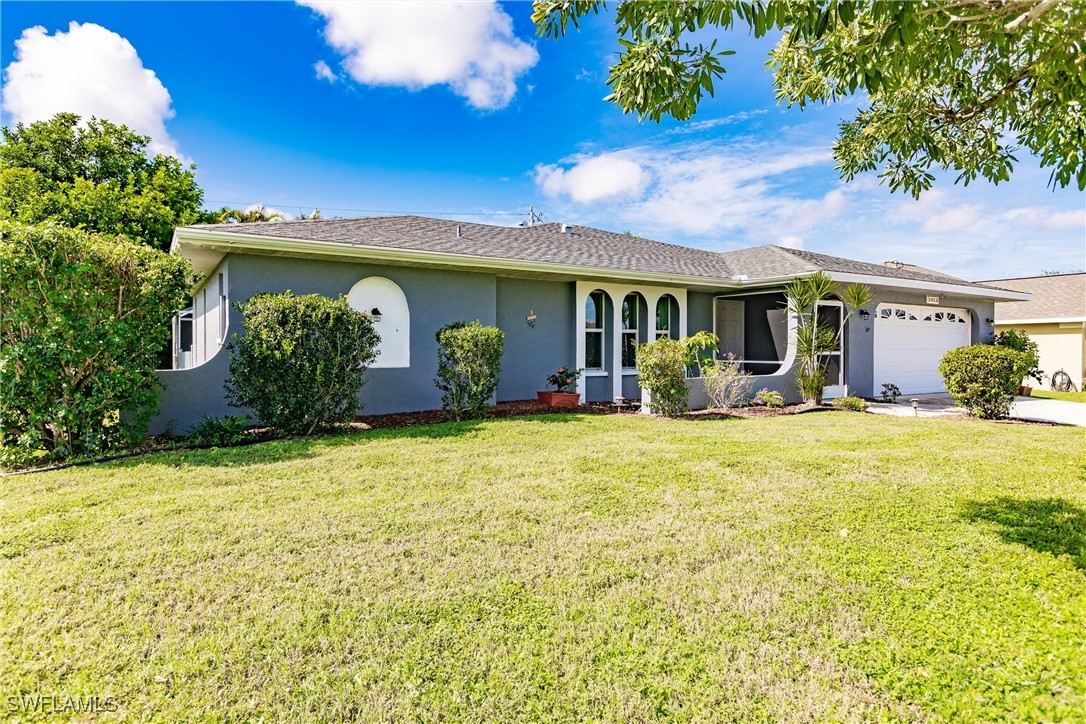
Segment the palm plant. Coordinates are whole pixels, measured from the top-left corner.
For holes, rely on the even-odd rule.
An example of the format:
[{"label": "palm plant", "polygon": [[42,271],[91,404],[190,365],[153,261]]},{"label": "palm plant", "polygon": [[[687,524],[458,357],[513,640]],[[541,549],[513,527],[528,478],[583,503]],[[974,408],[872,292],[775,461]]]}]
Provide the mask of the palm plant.
[{"label": "palm plant", "polygon": [[[786,286],[786,310],[797,318],[796,349],[800,367],[795,380],[805,402],[821,404],[827,377],[828,353],[841,349],[842,341],[850,319],[860,308],[869,304],[872,298],[871,288],[857,284],[852,284],[842,287],[827,274],[821,270],[810,276],[795,279]],[[817,315],[818,303],[833,298],[840,300],[843,305],[841,326],[819,325]]]},{"label": "palm plant", "polygon": [[218,223],[241,223],[272,222],[281,221],[282,219],[280,212],[267,209],[260,204],[245,210],[225,208],[221,210]]}]

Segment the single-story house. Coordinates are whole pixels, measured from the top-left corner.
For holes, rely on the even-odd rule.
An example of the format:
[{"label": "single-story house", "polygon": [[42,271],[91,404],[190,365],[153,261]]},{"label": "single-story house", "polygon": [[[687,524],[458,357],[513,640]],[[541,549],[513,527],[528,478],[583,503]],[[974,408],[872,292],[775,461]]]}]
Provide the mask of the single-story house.
[{"label": "single-story house", "polygon": [[[175,320],[174,369],[162,370],[163,401],[151,431],[184,430],[201,416],[239,414],[224,399],[223,384],[228,375],[227,337],[243,328],[236,304],[258,293],[290,290],[297,294],[345,295],[352,307],[379,315],[380,352],[360,397],[367,414],[438,408],[436,330],[450,321],[476,319],[505,331],[505,348],[497,401],[528,399],[545,386],[544,377],[564,364],[586,369],[579,388],[585,401],[637,400],[641,397],[635,366],[636,344],[666,335],[677,339],[706,329],[720,336],[722,352],[742,357],[757,383],[795,400],[793,322],[783,310],[785,285],[791,280],[823,269],[840,283],[858,282],[871,286],[875,299],[847,328],[842,350],[830,354],[828,398],[846,393],[875,396],[888,381],[907,394],[942,390],[937,361],[946,349],[991,339],[995,302],[1029,299],[1028,294],[995,288],[900,263],[874,264],[775,246],[761,246],[723,253],[674,245],[588,227],[553,223],[506,227],[411,216],[186,226],[176,230],[171,251],[190,260],[203,277],[193,292],[193,304]],[[818,311],[825,323],[841,324],[841,303],[827,300]]]},{"label": "single-story house", "polygon": [[1031,294],[1032,299],[1023,301],[1000,301],[995,304],[996,332],[1010,329],[1023,330],[1037,343],[1040,357],[1039,367],[1046,375],[1046,385],[1053,372],[1064,370],[1078,389],[1082,389],[1086,373],[1086,272],[993,280],[982,283]]}]

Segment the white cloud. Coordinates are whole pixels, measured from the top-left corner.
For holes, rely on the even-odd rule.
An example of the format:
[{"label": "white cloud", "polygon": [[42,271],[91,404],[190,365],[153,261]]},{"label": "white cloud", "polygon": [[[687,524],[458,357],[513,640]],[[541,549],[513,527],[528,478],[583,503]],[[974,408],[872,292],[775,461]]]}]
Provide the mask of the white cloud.
[{"label": "white cloud", "polygon": [[648,174],[639,163],[616,153],[580,158],[568,170],[556,165],[538,165],[535,170],[537,183],[544,193],[551,197],[566,196],[580,204],[616,197],[626,197],[639,193],[648,178]]},{"label": "white cloud", "polygon": [[87,119],[93,116],[128,126],[132,130],[151,137],[150,150],[180,157],[175,140],[166,132],[165,121],[174,116],[169,93],[153,71],[145,68],[135,49],[127,39],[97,24],[71,22],[67,32],[58,31],[52,36],[41,25],[26,29],[15,43],[14,61],[6,67],[2,104],[12,123],[27,123],[50,118],[60,112],[73,112]]},{"label": "white cloud", "polygon": [[1010,222],[1020,226],[1053,230],[1075,230],[1086,231],[1086,209],[1076,209],[1061,211],[1050,208],[1033,206],[1011,209],[1003,214],[1003,218]]},{"label": "white cloud", "polygon": [[973,228],[980,218],[983,210],[979,204],[960,204],[939,212],[926,219],[920,229],[922,233],[941,234]]},{"label": "white cloud", "polygon": [[517,77],[537,63],[539,55],[533,46],[518,39],[513,32],[512,19],[494,2],[455,3],[441,2],[339,2],[332,0],[301,0],[300,4],[310,7],[328,21],[323,34],[327,42],[345,57],[344,68],[356,81],[370,85],[402,86],[415,90],[435,85],[446,85],[476,108],[490,110],[506,107],[515,95]]},{"label": "white cloud", "polygon": [[337,81],[338,78],[328,64],[323,60],[319,60],[313,65],[317,79],[326,80],[333,83]]},{"label": "white cloud", "polygon": [[801,237],[794,235],[783,235],[778,238],[776,243],[781,246],[792,249],[804,249],[804,242]]},{"label": "white cloud", "polygon": [[731,115],[719,118],[687,122],[668,131],[669,134],[683,134],[696,133],[745,121],[760,115],[768,113],[766,109],[755,109],[750,111],[741,111]]}]

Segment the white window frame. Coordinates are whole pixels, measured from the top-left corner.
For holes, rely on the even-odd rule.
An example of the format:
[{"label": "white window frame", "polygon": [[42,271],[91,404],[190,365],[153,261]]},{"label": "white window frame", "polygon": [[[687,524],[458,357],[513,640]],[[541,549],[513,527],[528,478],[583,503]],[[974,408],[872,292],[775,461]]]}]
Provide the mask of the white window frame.
[{"label": "white window frame", "polygon": [[817,334],[818,312],[818,307],[829,307],[838,309],[839,350],[823,353],[822,357],[838,357],[839,382],[833,383],[827,378],[826,383],[827,394],[838,397],[847,393],[847,381],[844,356],[843,352],[846,343],[844,331],[845,312],[843,303],[838,300],[821,300],[816,303],[812,322],[814,326],[814,333]]},{"label": "white window frame", "polygon": [[[657,300],[653,316],[654,320],[654,326],[656,327],[654,340],[666,337],[671,337],[672,314],[671,303],[672,297],[668,294],[663,294]],[[659,306],[661,302],[667,302],[667,327],[663,328],[659,327]]]},{"label": "white window frame", "polygon": [[639,311],[642,295],[637,292],[631,292],[623,296],[622,306],[625,308],[628,300],[632,299],[633,303],[632,310],[632,315],[633,327],[626,327],[627,318],[625,314],[619,314],[623,324],[620,333],[620,349],[624,352],[626,348],[626,337],[631,334],[634,339],[634,364],[630,366],[625,365],[623,359],[618,360],[623,371],[636,370],[636,350],[637,346],[640,342],[638,324]]},{"label": "white window frame", "polygon": [[218,290],[219,296],[218,303],[219,345],[225,344],[228,328],[228,300],[226,292],[226,286],[225,273],[219,271],[218,276]]},{"label": "white window frame", "polygon": [[[596,306],[596,327],[589,327],[587,317],[587,306],[586,306],[585,323],[582,331],[585,342],[585,373],[593,372],[598,373],[607,371],[606,362],[605,332],[606,326],[606,291],[597,289],[590,292],[586,298],[586,305],[590,299]],[[588,340],[588,334],[595,334],[599,335],[600,367],[589,367],[587,358]],[[596,299],[592,299],[595,295],[599,295]]]}]

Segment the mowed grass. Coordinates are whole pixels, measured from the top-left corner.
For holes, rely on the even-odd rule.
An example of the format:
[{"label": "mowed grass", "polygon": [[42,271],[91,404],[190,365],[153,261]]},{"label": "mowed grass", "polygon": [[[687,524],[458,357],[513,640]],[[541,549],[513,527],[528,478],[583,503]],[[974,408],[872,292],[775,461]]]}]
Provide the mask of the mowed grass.
[{"label": "mowed grass", "polygon": [[1081,429],[826,412],[766,419],[700,421],[565,415],[457,424],[219,450],[188,452],[3,480],[2,536],[5,576],[0,636],[2,694],[115,697],[120,718],[155,720],[648,720],[1081,720],[1086,714],[1086,446]]},{"label": "mowed grass", "polygon": [[1036,398],[1041,398],[1058,400],[1082,403],[1086,403],[1086,391],[1062,392],[1049,390],[1033,389],[1030,396]]}]

